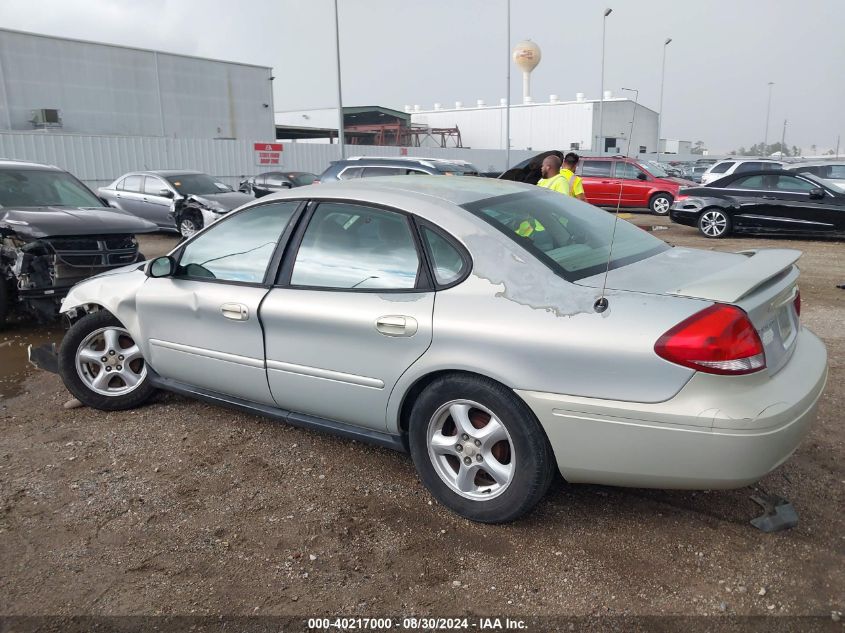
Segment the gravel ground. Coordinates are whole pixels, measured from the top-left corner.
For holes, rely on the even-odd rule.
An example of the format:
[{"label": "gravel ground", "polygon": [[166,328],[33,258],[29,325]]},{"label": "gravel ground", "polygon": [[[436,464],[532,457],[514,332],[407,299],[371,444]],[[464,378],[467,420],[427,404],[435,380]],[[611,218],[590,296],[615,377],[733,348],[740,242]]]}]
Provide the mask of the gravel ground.
[{"label": "gravel ground", "polygon": [[[760,246],[801,248],[803,320],[829,347],[831,375],[815,427],[791,460],[753,488],[714,492],[658,491],[556,483],[533,515],[513,525],[485,526],[464,521],[437,505],[420,485],[408,456],[165,394],[140,410],[118,413],[62,408],[69,396],[56,376],[37,372],[25,380],[20,394],[0,402],[0,613],[8,615],[86,614],[397,615],[630,615],[659,614],[820,615],[845,610],[845,428],[841,417],[845,403],[845,292],[834,287],[845,282],[845,246],[842,242],[750,239],[704,240],[695,230],[644,214],[631,219],[643,227],[670,227],[655,234],[676,245],[735,250]],[[799,526],[785,533],[765,535],[747,523],[759,510],[749,497],[757,488],[787,496],[801,515]],[[143,238],[146,255],[164,253],[175,240],[166,235]]]}]

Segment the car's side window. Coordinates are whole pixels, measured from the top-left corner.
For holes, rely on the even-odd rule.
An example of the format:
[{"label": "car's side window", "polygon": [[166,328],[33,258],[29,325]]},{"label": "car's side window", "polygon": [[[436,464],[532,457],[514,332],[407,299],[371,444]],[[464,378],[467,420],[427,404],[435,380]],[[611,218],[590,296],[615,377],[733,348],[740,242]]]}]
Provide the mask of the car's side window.
[{"label": "car's side window", "polygon": [[732,189],[755,190],[762,190],[766,188],[766,184],[762,175],[756,175],[752,176],[749,176],[736,179],[728,187]]},{"label": "car's side window", "polygon": [[419,257],[408,220],[404,215],[380,209],[343,203],[321,203],[315,211],[303,236],[292,270],[291,285],[322,288],[371,290],[375,289],[394,290],[415,288],[420,265]]},{"label": "car's side window", "polygon": [[777,176],[777,183],[776,187],[778,191],[797,192],[808,192],[816,187],[816,186],[802,179],[792,176],[781,175],[783,176]]},{"label": "car's side window", "polygon": [[388,167],[364,167],[361,177],[396,176],[405,171],[400,168]]},{"label": "car's side window", "polygon": [[639,173],[643,173],[635,166],[626,162],[617,162],[615,165],[615,177],[622,179],[637,179]]},{"label": "car's side window", "polygon": [[143,177],[139,175],[131,175],[133,176],[128,176],[123,180],[122,189],[127,192],[140,193],[142,189],[142,181]]},{"label": "car's side window", "polygon": [[144,193],[150,195],[157,196],[161,196],[161,190],[168,188],[162,180],[156,177],[146,176],[144,183]]},{"label": "car's side window", "polygon": [[342,180],[346,180],[350,179],[359,178],[363,169],[362,167],[350,167],[343,170],[338,174],[338,178]]},{"label": "car's side window", "polygon": [[430,256],[435,279],[438,285],[447,286],[460,278],[464,270],[465,264],[459,250],[443,236],[428,227],[424,226],[421,232]]},{"label": "car's side window", "polygon": [[281,187],[283,183],[282,175],[278,173],[272,173],[266,175],[266,180],[265,185],[272,186]]},{"label": "car's side window", "polygon": [[585,160],[583,167],[583,176],[603,176],[610,177],[612,164],[610,160]]},{"label": "car's side window", "polygon": [[180,257],[175,276],[181,277],[252,283],[261,283],[264,279],[266,269],[282,233],[299,205],[299,201],[286,201],[257,206],[235,214],[214,225],[186,245]]}]

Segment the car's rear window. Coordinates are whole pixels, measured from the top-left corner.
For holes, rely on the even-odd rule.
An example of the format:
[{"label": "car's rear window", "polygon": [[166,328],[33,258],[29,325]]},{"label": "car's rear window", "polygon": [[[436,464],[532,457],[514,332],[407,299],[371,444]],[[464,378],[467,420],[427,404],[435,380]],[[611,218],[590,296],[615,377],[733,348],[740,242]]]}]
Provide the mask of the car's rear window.
[{"label": "car's rear window", "polygon": [[441,163],[436,165],[436,169],[441,173],[447,175],[470,176],[479,176],[478,168],[472,165],[456,164],[445,164]]},{"label": "car's rear window", "polygon": [[[614,215],[570,197],[546,190],[538,190],[485,199],[464,205],[465,209],[489,223],[529,251],[563,278],[573,281],[594,275],[605,270],[611,250],[610,246],[614,230]],[[624,220],[619,220],[615,230],[610,268],[614,269],[636,262],[671,248],[661,240]]]}]

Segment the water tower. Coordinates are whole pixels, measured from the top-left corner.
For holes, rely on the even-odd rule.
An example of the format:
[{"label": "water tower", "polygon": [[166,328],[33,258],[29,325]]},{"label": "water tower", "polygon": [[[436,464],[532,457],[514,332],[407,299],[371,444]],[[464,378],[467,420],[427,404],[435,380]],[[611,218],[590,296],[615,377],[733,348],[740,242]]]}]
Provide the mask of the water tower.
[{"label": "water tower", "polygon": [[514,47],[512,56],[514,63],[523,71],[523,103],[530,103],[532,100],[530,94],[530,75],[539,63],[541,59],[541,51],[538,45],[528,39],[520,42]]}]

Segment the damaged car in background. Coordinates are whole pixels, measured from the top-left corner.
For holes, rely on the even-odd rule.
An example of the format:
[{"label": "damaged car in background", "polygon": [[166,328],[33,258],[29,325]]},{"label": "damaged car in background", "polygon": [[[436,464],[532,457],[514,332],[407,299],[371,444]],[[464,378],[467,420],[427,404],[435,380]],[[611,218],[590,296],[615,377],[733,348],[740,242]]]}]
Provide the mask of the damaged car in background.
[{"label": "damaged car in background", "polygon": [[189,237],[234,209],[254,199],[253,195],[235,191],[229,186],[202,172],[161,170],[155,171],[131,172],[120,177],[111,184],[98,190],[100,195],[112,206],[154,223],[161,230],[176,230],[184,237]]},{"label": "damaged car in background", "polygon": [[56,167],[32,163],[0,160],[0,327],[12,310],[17,309],[40,321],[51,320],[57,316],[59,303],[74,284],[97,274],[142,261],[135,234],[156,231],[153,224],[107,206],[89,189],[72,175]]}]

